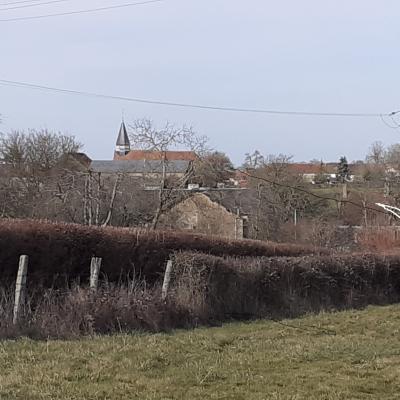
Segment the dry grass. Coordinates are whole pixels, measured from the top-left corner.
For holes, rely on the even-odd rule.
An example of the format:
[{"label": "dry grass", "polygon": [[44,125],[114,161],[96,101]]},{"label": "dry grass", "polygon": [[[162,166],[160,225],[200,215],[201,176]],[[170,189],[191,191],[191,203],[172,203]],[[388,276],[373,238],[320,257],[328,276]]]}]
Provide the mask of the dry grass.
[{"label": "dry grass", "polygon": [[359,247],[365,251],[375,252],[379,253],[390,252],[394,250],[399,250],[400,246],[400,232],[394,227],[378,227],[364,228],[357,236],[357,240]]},{"label": "dry grass", "polygon": [[[0,342],[0,399],[15,400],[84,400],[217,399],[260,400],[264,399],[285,400],[363,400],[368,399],[395,400],[400,392],[400,353],[398,343],[400,327],[400,306],[376,307],[361,311],[351,311],[334,314],[326,314],[283,322],[291,327],[266,321],[230,324],[217,328],[152,335],[121,335],[73,341],[54,341],[40,342],[25,340]],[[336,335],[325,333],[327,329],[336,331]]]},{"label": "dry grass", "polygon": [[65,291],[43,289],[29,295],[18,325],[14,326],[12,322],[13,308],[13,296],[11,291],[6,292],[3,288],[0,298],[0,338],[16,338],[25,336],[35,339],[45,340],[49,338],[68,339],[99,334],[109,334],[144,331],[149,332],[157,332],[180,328],[192,327],[187,311],[173,303],[165,303],[161,301],[161,294],[158,287],[148,288],[143,284],[132,285],[103,283],[97,292],[77,286]]}]

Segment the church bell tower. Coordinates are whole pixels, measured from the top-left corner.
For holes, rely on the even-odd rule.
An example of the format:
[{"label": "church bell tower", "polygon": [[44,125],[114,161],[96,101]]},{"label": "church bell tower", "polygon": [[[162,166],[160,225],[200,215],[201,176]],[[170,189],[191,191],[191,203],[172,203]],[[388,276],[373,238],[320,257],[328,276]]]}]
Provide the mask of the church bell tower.
[{"label": "church bell tower", "polygon": [[130,145],[130,141],[127,132],[126,127],[124,122],[122,122],[121,125],[118,136],[115,150],[116,154],[120,156],[124,156],[128,154],[131,150]]}]

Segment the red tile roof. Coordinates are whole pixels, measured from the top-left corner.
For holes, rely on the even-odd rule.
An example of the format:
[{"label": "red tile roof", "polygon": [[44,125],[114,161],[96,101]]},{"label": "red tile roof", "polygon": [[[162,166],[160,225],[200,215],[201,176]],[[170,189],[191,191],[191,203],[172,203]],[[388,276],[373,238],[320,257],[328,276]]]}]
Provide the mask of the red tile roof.
[{"label": "red tile roof", "polygon": [[289,171],[299,174],[312,174],[327,173],[331,174],[336,173],[337,164],[323,164],[297,163],[289,163],[288,166]]}]

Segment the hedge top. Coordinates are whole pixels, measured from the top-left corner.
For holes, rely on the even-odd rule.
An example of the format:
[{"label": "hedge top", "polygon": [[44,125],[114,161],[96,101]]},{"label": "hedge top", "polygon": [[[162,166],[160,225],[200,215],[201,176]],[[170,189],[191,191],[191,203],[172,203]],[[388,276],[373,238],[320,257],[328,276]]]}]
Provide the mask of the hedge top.
[{"label": "hedge top", "polygon": [[197,251],[217,256],[254,257],[299,256],[325,253],[326,251],[312,247],[250,240],[233,240],[196,234],[168,231],[151,231],[143,229],[87,227],[81,225],[32,220],[0,219],[0,276],[4,279],[15,278],[19,256],[24,253],[30,257],[29,276],[44,281],[59,279],[61,276],[68,279],[87,278],[89,271],[90,258],[94,256],[103,258],[102,270],[109,280],[114,280],[133,272],[141,277],[153,279],[163,271],[165,262],[171,253],[178,251]]}]

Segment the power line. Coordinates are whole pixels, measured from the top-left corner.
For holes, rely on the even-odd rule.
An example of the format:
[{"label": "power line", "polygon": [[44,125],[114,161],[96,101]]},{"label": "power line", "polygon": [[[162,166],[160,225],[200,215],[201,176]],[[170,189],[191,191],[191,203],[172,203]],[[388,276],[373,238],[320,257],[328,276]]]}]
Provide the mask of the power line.
[{"label": "power line", "polygon": [[277,115],[302,116],[327,117],[356,117],[360,118],[365,117],[373,117],[375,118],[384,116],[388,117],[394,113],[348,113],[312,112],[298,111],[276,110],[261,109],[215,106],[196,104],[172,102],[129,97],[108,95],[90,92],[57,88],[53,87],[23,82],[0,79],[0,84],[4,85],[44,91],[56,92],[66,94],[122,101],[158,105],[185,108],[209,110],[233,112],[246,113],[253,113]]},{"label": "power line", "polygon": [[29,3],[33,3],[41,1],[42,0],[24,0],[22,1],[17,1],[5,3],[2,3],[1,6],[5,6],[18,4]]},{"label": "power line", "polygon": [[[400,128],[400,126],[396,121],[394,118],[394,116],[398,113],[393,114],[393,113],[388,116],[383,116],[382,114],[381,118],[382,122],[389,128],[397,130]],[[393,122],[393,124],[391,124],[385,120],[385,117],[390,117]]]},{"label": "power line", "polygon": [[[0,12],[1,11],[5,11],[18,9],[34,7],[45,5],[51,5],[51,4],[64,2],[71,1],[69,0],[51,0],[53,1],[40,2],[36,2],[33,4],[28,4],[15,6],[4,8],[0,8]],[[0,4],[0,7],[7,5],[8,4]]]},{"label": "power line", "polygon": [[146,0],[146,1],[131,3],[121,4],[112,6],[102,7],[90,9],[75,11],[66,12],[50,14],[40,15],[33,16],[19,17],[4,19],[0,19],[0,22],[7,22],[27,20],[41,19],[46,18],[62,16],[73,15],[88,13],[99,12],[108,10],[117,9],[136,6],[154,3],[163,2],[167,0]]}]

